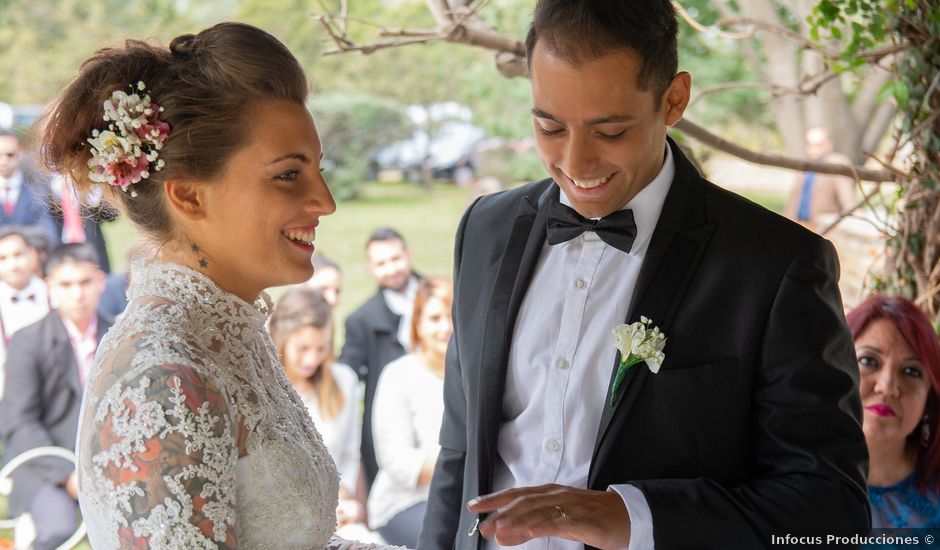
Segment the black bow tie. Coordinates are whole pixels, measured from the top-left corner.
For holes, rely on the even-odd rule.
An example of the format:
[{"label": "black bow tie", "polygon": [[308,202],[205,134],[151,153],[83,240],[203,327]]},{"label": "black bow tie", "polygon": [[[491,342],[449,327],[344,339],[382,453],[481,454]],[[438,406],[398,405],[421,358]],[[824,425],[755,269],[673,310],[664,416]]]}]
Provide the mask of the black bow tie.
[{"label": "black bow tie", "polygon": [[36,302],[36,294],[30,294],[28,295],[16,295],[12,296],[11,300],[13,303],[17,303],[20,301],[27,301]]},{"label": "black bow tie", "polygon": [[573,209],[556,201],[552,201],[549,207],[549,217],[547,231],[547,240],[550,246],[571,240],[586,231],[593,231],[607,244],[629,254],[636,236],[637,230],[632,210],[619,210],[597,220],[585,218]]}]

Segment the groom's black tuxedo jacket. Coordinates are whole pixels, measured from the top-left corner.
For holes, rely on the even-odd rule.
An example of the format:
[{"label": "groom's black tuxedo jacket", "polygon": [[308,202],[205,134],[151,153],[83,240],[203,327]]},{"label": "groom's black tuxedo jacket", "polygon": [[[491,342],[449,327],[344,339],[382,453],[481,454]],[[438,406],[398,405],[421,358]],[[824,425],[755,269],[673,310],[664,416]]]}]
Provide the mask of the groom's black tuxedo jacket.
[{"label": "groom's black tuxedo jacket", "polygon": [[[588,488],[603,490],[610,484],[631,483],[643,492],[651,509],[656,550],[760,548],[771,545],[771,535],[867,532],[870,523],[866,491],[867,451],[861,427],[857,369],[852,339],[846,326],[837,285],[838,264],[833,246],[823,238],[703,179],[671,140],[676,172],[640,272],[627,322],[647,316],[668,336],[662,368],[657,375],[644,368],[630,368],[613,406],[605,403],[600,426],[582,426],[597,433]],[[545,241],[547,202],[559,192],[551,179],[480,199],[464,215],[456,237],[454,331],[445,378],[445,408],[440,441],[442,447],[433,480],[419,549],[478,549],[479,535],[467,536],[477,517],[465,510],[468,499],[491,492],[509,348],[517,314]],[[612,341],[610,363],[593,366],[614,372],[615,350]]]}]

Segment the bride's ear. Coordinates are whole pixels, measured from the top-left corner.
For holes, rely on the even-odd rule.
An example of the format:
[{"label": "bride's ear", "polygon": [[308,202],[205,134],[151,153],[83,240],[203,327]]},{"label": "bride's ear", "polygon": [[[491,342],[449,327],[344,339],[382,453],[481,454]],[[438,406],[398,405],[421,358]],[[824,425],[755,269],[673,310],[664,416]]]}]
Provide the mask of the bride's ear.
[{"label": "bride's ear", "polygon": [[174,180],[164,181],[164,194],[169,210],[184,219],[192,221],[206,217],[204,187],[190,180]]}]

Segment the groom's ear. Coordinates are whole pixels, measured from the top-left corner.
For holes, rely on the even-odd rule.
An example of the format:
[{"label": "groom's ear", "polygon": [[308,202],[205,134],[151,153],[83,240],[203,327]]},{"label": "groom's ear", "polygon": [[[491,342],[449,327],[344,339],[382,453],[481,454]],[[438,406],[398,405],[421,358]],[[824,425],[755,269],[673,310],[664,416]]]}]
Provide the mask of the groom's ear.
[{"label": "groom's ear", "polygon": [[678,122],[682,117],[690,101],[691,87],[691,75],[687,72],[683,71],[678,73],[672,80],[670,84],[663,94],[660,107],[665,114],[665,122],[667,126],[672,126]]},{"label": "groom's ear", "polygon": [[164,194],[169,210],[184,219],[192,221],[206,217],[205,205],[206,201],[205,192],[205,187],[190,180],[175,179],[164,182]]}]

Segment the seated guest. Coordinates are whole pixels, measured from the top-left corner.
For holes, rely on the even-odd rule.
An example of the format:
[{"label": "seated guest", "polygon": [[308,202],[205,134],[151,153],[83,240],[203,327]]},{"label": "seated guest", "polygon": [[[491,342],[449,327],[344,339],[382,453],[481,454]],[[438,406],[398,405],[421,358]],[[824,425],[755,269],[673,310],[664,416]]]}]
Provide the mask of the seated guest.
[{"label": "seated guest", "polygon": [[446,351],[452,331],[451,317],[452,285],[447,279],[421,279],[416,292],[411,327],[412,352],[390,363],[383,369],[378,381],[371,420],[379,469],[368,499],[369,524],[390,544],[415,548],[423,520],[430,483],[440,447],[438,443],[443,412],[443,380]]},{"label": "seated guest", "polygon": [[322,294],[307,287],[299,286],[290,290],[279,300],[270,320],[270,332],[287,376],[309,411],[320,434],[336,465],[340,475],[340,501],[336,512],[340,526],[364,521],[364,508],[356,496],[361,465],[359,452],[361,424],[358,378],[351,368],[333,360],[333,333],[332,310]]},{"label": "seated guest", "polygon": [[[104,283],[104,274],[99,267],[95,251],[88,244],[62,244],[50,254],[47,263],[47,282],[50,298],[57,308],[37,322],[22,329],[11,338],[6,365],[6,386],[0,406],[0,424],[6,457],[11,458],[33,448],[52,445],[74,450],[84,382],[101,339],[110,327],[111,321],[95,313]],[[74,467],[60,458],[30,461],[13,473],[13,490],[9,497],[10,515],[16,516],[28,510],[35,522],[36,538],[31,548],[38,550],[56,548],[76,530],[78,507]]]},{"label": "seated guest", "polygon": [[940,342],[925,312],[907,300],[874,295],[849,313],[846,317],[854,338],[860,373],[860,388],[864,411],[863,426],[870,457],[868,482],[874,528],[940,527],[940,450],[938,397],[940,393]]},{"label": "seated guest", "polygon": [[312,277],[307,281],[306,285],[314,289],[319,290],[330,306],[335,310],[338,306],[339,300],[342,289],[342,273],[339,264],[326,256],[316,252],[312,257],[312,262],[315,271]]},{"label": "seated guest", "polygon": [[384,366],[405,354],[410,347],[409,341],[414,297],[420,278],[412,269],[413,254],[400,233],[388,226],[375,230],[368,238],[365,249],[368,269],[378,285],[378,291],[361,306],[347,317],[345,324],[345,339],[339,361],[350,366],[364,383],[364,423],[362,432],[361,455],[365,473],[366,488],[371,488],[378,469],[375,454],[371,423],[373,402],[378,379]]},{"label": "seated guest", "polygon": [[[29,236],[25,228],[18,226],[5,226],[0,229],[0,337],[0,367],[2,367],[10,339],[19,329],[37,321],[49,312],[49,304],[45,283],[36,275],[40,270],[40,252],[30,244]],[[0,394],[2,394],[2,376],[0,376]]]}]

